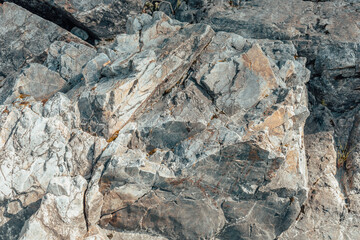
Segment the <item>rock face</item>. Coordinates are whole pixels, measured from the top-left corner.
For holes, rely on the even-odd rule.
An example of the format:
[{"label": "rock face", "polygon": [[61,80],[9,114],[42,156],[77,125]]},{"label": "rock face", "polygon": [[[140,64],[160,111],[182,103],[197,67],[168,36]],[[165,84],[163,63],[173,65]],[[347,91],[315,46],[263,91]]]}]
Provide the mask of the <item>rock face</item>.
[{"label": "rock face", "polygon": [[12,3],[5,3],[1,6],[0,17],[0,78],[8,76],[11,73],[20,69],[30,62],[39,62],[41,63],[46,55],[46,51],[52,42],[57,40],[66,41],[82,42],[80,39],[56,25],[39,17]]},{"label": "rock face", "polygon": [[227,10],[211,13],[202,21],[211,25],[215,31],[226,31],[236,33],[249,38],[291,40],[297,48],[299,56],[303,56],[307,58],[309,68],[312,72],[313,77],[309,84],[309,88],[319,102],[325,102],[328,108],[337,112],[342,112],[356,107],[360,100],[357,88],[359,87],[359,71],[360,47],[359,43],[360,33],[359,25],[360,17],[360,6],[358,1],[340,1],[336,0],[328,1],[289,1],[285,4],[279,0],[254,0],[243,3],[239,9],[235,8],[231,11]]},{"label": "rock face", "polygon": [[[306,175],[304,150],[301,136],[305,120],[308,114],[306,106],[306,91],[304,85],[309,76],[308,72],[300,62],[289,59],[289,63],[297,65],[296,76],[291,80],[281,78],[279,69],[271,51],[267,52],[269,45],[276,45],[285,52],[295,50],[291,45],[287,46],[279,42],[263,42],[264,51],[256,41],[248,41],[237,35],[218,33],[204,51],[183,82],[173,88],[155,104],[130,124],[121,129],[118,137],[104,153],[103,161],[108,158],[107,168],[100,167],[103,176],[95,179],[100,182],[100,192],[104,195],[100,225],[129,230],[141,229],[160,233],[171,239],[208,239],[217,235],[221,238],[274,238],[280,233],[288,228],[306,197]],[[211,83],[219,80],[218,67],[229,69],[223,79],[225,86],[221,88],[222,94],[215,92]],[[238,99],[244,98],[251,96],[251,102],[237,103]],[[272,92],[281,85],[286,93]],[[297,90],[289,90],[293,84],[297,86]],[[259,105],[258,109],[253,112],[253,105]],[[242,230],[253,228],[254,233]],[[294,95],[303,96],[296,101]],[[292,148],[280,147],[291,144]],[[113,149],[124,151],[112,153]],[[130,135],[128,140],[124,141],[126,135]],[[201,225],[193,224],[200,221]]]},{"label": "rock face", "polygon": [[[43,197],[41,205],[37,212],[27,221],[20,235],[21,235],[19,239],[60,239],[75,239],[87,233],[86,221],[85,221],[83,213],[83,197],[87,184],[86,180],[80,176],[73,178],[67,177],[61,177],[53,178],[49,183],[46,195]],[[48,229],[56,229],[56,231],[45,231]]]},{"label": "rock face", "polygon": [[[60,91],[68,89],[68,85],[66,81],[56,72],[50,70],[46,67],[40,64],[36,63],[31,63],[28,68],[23,68],[21,74],[15,77],[9,77],[4,80],[4,84],[0,90],[1,98],[1,103],[9,103],[13,102],[17,98],[21,97],[32,96],[38,100],[47,99],[56,93]],[[37,91],[42,88],[41,92]]]},{"label": "rock face", "polygon": [[307,122],[305,131],[309,192],[308,199],[302,207],[296,223],[278,238],[283,239],[356,239],[358,235],[357,217],[358,189],[357,184],[358,166],[358,125],[359,97],[358,90],[360,78],[359,56],[360,16],[359,12],[360,6],[359,1],[289,1],[285,4],[281,1],[252,0],[254,1],[232,1],[230,6],[216,6],[206,5],[206,14],[196,21],[210,24],[215,31],[225,31],[235,33],[248,38],[265,39],[277,39],[293,43],[298,52],[296,58],[300,56],[307,58],[307,66],[311,71],[311,77],[308,84],[311,115]]},{"label": "rock face", "polygon": [[[12,3],[0,4],[0,64],[0,239],[7,239],[216,239],[356,239],[359,235],[359,143],[360,120],[357,89],[359,78],[359,4],[355,1],[288,1],[286,5],[276,0],[229,1],[153,1],[145,3],[134,1],[14,1],[18,4],[29,9],[32,13]],[[107,39],[93,46],[74,35],[85,39],[93,37]],[[53,13],[58,13],[60,20],[52,20]]]},{"label": "rock face", "polygon": [[[54,21],[61,25],[75,25],[88,32],[96,38],[111,38],[115,35],[126,31],[125,25],[128,17],[137,13],[141,12],[143,4],[143,0],[117,0],[113,1],[107,0],[72,0],[68,1],[58,0],[10,0],[13,2],[46,17],[53,18],[61,18]],[[65,19],[66,21],[61,21],[61,19]]]}]

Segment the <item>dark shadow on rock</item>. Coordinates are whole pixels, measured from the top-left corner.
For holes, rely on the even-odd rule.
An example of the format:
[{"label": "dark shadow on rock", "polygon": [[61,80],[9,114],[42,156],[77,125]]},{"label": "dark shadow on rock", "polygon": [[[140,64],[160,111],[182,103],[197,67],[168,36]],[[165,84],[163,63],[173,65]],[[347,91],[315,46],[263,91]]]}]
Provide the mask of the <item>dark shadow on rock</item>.
[{"label": "dark shadow on rock", "polygon": [[25,208],[14,215],[8,213],[4,213],[5,218],[6,217],[11,219],[10,220],[0,227],[0,239],[8,240],[17,239],[27,219],[28,220],[39,208],[41,203],[41,199],[39,199],[39,200],[33,203],[32,203]]},{"label": "dark shadow on rock", "polygon": [[44,1],[40,1],[26,0],[27,1],[19,0],[5,0],[7,2],[12,2],[24,8],[30,12],[43,18],[54,23],[70,32],[75,26],[84,30],[89,34],[89,38],[86,41],[94,46],[95,40],[98,38],[94,34],[85,27],[76,21],[57,9],[51,6]]}]

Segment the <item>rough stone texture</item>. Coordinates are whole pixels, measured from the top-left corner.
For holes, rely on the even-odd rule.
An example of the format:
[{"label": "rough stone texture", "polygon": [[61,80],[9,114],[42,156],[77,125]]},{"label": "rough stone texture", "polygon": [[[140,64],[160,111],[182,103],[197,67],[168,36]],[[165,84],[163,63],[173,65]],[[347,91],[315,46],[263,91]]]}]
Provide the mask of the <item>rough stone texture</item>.
[{"label": "rough stone texture", "polygon": [[[182,2],[177,8],[177,1],[171,1],[175,13],[174,17],[182,21],[191,22],[201,22],[209,24],[216,31],[223,31],[235,33],[247,38],[266,39],[275,39],[292,41],[298,50],[298,55],[308,58],[308,66],[312,71],[313,77],[309,84],[309,89],[320,102],[325,102],[332,111],[343,112],[356,107],[360,100],[358,92],[360,75],[360,49],[359,41],[360,35],[360,2],[355,0],[304,1],[290,0],[285,3],[281,0],[218,1],[199,1]],[[165,6],[169,4],[161,3]],[[164,8],[162,10],[168,13]]]},{"label": "rough stone texture", "polygon": [[[306,90],[304,84],[309,79],[309,73],[300,62],[294,60],[292,56],[295,52],[294,46],[278,42],[263,42],[249,41],[235,34],[218,33],[190,70],[183,82],[166,91],[164,95],[142,114],[119,131],[117,139],[109,145],[100,158],[100,162],[108,162],[98,168],[91,182],[100,182],[100,192],[104,195],[101,213],[100,226],[135,231],[139,230],[154,231],[172,239],[193,239],[218,237],[224,239],[235,238],[252,239],[256,237],[260,239],[272,239],[288,228],[295,219],[306,197],[307,191],[306,163],[302,137],[303,126],[308,113],[306,106]],[[288,65],[298,66],[290,69],[276,67],[278,63],[271,50],[275,45],[282,52],[281,59],[289,58]],[[222,75],[225,87],[221,87],[221,94],[209,86],[215,86],[218,78],[218,66],[234,70],[225,72],[230,76]],[[235,101],[251,95],[251,103]],[[283,91],[270,91],[279,87],[283,87]],[[252,105],[258,105],[257,111],[253,109]],[[202,222],[200,226],[193,222]],[[250,228],[257,229],[250,232]]]},{"label": "rough stone texture", "polygon": [[[8,76],[4,81],[4,85],[0,89],[0,94],[1,96],[0,103],[9,103],[13,102],[17,98],[22,98],[26,97],[31,96],[38,100],[48,99],[57,92],[67,90],[69,87],[66,81],[56,72],[50,70],[46,67],[40,64],[35,63],[31,63],[28,68],[24,68],[19,75],[14,78],[14,76]],[[43,91],[39,91],[40,88]]]},{"label": "rough stone texture", "polygon": [[83,79],[82,70],[85,65],[96,55],[96,50],[92,48],[79,43],[72,42],[68,43],[61,41],[56,41],[50,45],[46,62],[47,67],[54,71],[58,71],[60,74],[69,84],[74,85]]},{"label": "rough stone texture", "polygon": [[[111,60],[103,64],[104,68],[100,73],[104,76],[96,81],[93,80],[89,85],[78,88],[73,92],[80,94],[78,102],[81,112],[82,126],[83,130],[91,132],[109,138],[126,124],[134,114],[146,106],[146,101],[151,97],[164,89],[173,86],[186,74],[187,70],[195,59],[211,39],[213,32],[208,26],[200,24],[187,26],[169,18],[160,12],[153,17],[149,23],[132,35],[119,35],[116,42],[113,47],[116,52],[116,56]],[[126,46],[126,49],[120,49],[123,42],[131,44],[130,47]]]},{"label": "rough stone texture", "polygon": [[2,219],[2,236],[6,236],[6,239],[15,239],[24,223],[12,219],[27,218],[34,212],[34,207],[38,206],[38,201],[44,194],[51,179],[57,176],[86,176],[90,174],[92,166],[97,156],[105,145],[105,140],[96,138],[86,133],[76,130],[76,125],[79,129],[79,123],[76,119],[76,110],[65,95],[58,93],[46,102],[36,101],[33,97],[18,98],[12,105],[1,105],[1,145],[1,190],[0,197],[5,206],[9,210],[6,206],[15,201],[20,203],[18,213],[3,212]]},{"label": "rough stone texture", "polygon": [[359,61],[360,15],[360,2],[351,0],[347,1],[334,0],[330,1],[289,1],[285,4],[280,0],[253,0],[244,2],[240,8],[218,11],[218,9],[210,10],[209,15],[203,21],[210,24],[216,31],[224,31],[233,32],[249,38],[272,39],[291,40],[297,48],[299,56],[308,57],[308,66],[312,71],[313,77],[309,84],[309,88],[319,102],[324,102],[331,110],[341,112],[354,108],[360,102],[358,91],[360,75]]},{"label": "rough stone texture", "polygon": [[[141,12],[143,1],[141,0],[117,0],[113,1],[105,0],[72,0],[68,1],[58,0],[10,0],[13,2],[30,9],[42,15],[46,16],[50,13],[56,15],[61,18],[64,18],[76,25],[87,31],[92,35],[99,38],[110,38],[117,34],[125,32],[125,27],[128,17],[137,13]],[[57,21],[61,24],[63,22]],[[54,18],[56,16],[50,16]]]},{"label": "rough stone texture", "polygon": [[[1,61],[0,92],[0,239],[237,239],[357,239],[359,234],[360,110],[357,91],[359,78],[359,3],[353,0],[309,1],[281,0],[219,1],[190,1],[148,2],[143,10],[150,13],[131,16],[126,23],[126,34],[113,35],[124,31],[125,15],[141,8],[133,8],[124,1],[98,2],[96,6],[90,1],[40,1],[16,1],[29,9],[39,6],[38,14],[65,27],[61,21],[55,21],[53,13],[59,13],[58,18],[77,23],[79,37],[89,34],[90,41],[95,36],[108,39],[93,47],[57,26],[9,3],[0,4],[0,15],[8,25],[1,24]],[[38,40],[50,33],[55,35],[47,41]],[[27,55],[23,62],[12,56]],[[191,24],[177,21],[170,17],[200,24]],[[39,46],[30,44],[27,33]],[[23,21],[16,15],[28,17],[29,21]],[[169,13],[170,18],[154,9]],[[53,28],[64,34],[54,33]]]},{"label": "rough stone texture", "polygon": [[26,222],[20,235],[19,239],[23,240],[40,239],[81,239],[87,234],[87,228],[83,213],[83,197],[87,184],[86,180],[80,176],[72,178],[68,177],[63,177],[53,178],[49,183],[46,195],[43,197],[41,205],[37,212]]},{"label": "rough stone texture", "polygon": [[57,40],[66,41],[82,42],[82,40],[80,39],[56,25],[37,16],[14,4],[6,2],[0,6],[0,77],[5,77],[11,73],[20,69],[30,62],[43,62],[43,58],[46,57],[46,51],[52,42]]},{"label": "rough stone texture", "polygon": [[[311,115],[306,125],[307,153],[309,177],[309,194],[308,199],[302,207],[296,223],[289,231],[281,235],[280,239],[356,239],[358,235],[357,217],[358,207],[358,180],[359,164],[358,159],[359,151],[358,147],[359,125],[359,96],[358,92],[360,81],[359,55],[360,23],[360,4],[358,0],[300,1],[288,1],[256,0],[248,1],[232,1],[215,6],[211,1],[200,1],[203,12],[200,18],[189,18],[185,21],[201,22],[210,24],[215,31],[223,31],[235,33],[247,38],[266,39],[277,39],[293,43],[297,50],[295,58],[302,57],[307,57],[307,66],[311,71],[311,77],[308,84]],[[190,16],[197,7],[191,8],[189,2],[186,7],[178,10],[182,16]],[[220,74],[228,73],[228,69],[220,70]],[[180,14],[175,14],[175,18],[181,19]]]},{"label": "rough stone texture", "polygon": [[279,239],[352,239],[359,234],[359,230],[355,222],[358,222],[358,216],[351,211],[345,201],[346,195],[343,191],[344,186],[341,177],[341,169],[337,169],[337,155],[334,146],[334,140],[331,132],[318,132],[320,133],[307,135],[305,139],[308,159],[309,179],[309,196],[307,201],[303,206],[300,213],[297,218],[298,222],[288,231],[282,234]]},{"label": "rough stone texture", "polygon": [[[128,35],[119,35],[112,44],[100,46],[98,53],[79,43],[54,42],[50,47],[47,59],[38,69],[46,68],[64,78],[72,89],[65,94],[57,93],[48,100],[40,100],[28,95],[21,95],[2,106],[2,148],[1,161],[3,166],[2,197],[10,214],[18,212],[24,201],[22,193],[33,192],[37,194],[33,201],[37,201],[44,196],[39,209],[25,224],[19,236],[25,239],[48,234],[49,229],[55,238],[75,237],[87,233],[87,238],[104,238],[104,228],[133,231],[142,230],[172,239],[223,238],[274,238],[286,230],[295,219],[307,194],[307,180],[303,139],[303,126],[308,115],[305,84],[309,78],[309,71],[305,69],[303,59],[295,60],[296,50],[292,45],[274,41],[257,41],[246,39],[234,34],[218,33],[215,37],[212,29],[203,24],[189,25],[173,20],[159,12],[151,16],[141,15],[128,21]],[[75,215],[66,216],[67,201],[81,198],[84,202]],[[78,190],[71,190],[71,177],[82,180],[82,176],[89,178],[87,189],[76,184]],[[46,219],[46,213],[59,211]],[[69,229],[71,221],[77,222],[73,229]],[[15,232],[6,236],[17,236]],[[38,235],[34,230],[40,228]]]}]

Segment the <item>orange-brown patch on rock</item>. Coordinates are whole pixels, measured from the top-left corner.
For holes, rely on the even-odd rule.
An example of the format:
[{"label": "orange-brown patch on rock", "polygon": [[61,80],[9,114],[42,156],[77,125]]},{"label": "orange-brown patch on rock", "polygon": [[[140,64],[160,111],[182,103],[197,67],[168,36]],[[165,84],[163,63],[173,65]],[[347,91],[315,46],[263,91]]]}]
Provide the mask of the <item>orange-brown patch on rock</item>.
[{"label": "orange-brown patch on rock", "polygon": [[286,156],[286,161],[287,165],[286,169],[288,172],[292,172],[296,173],[297,171],[298,165],[298,161],[299,155],[297,151],[293,150],[292,150],[288,152]]},{"label": "orange-brown patch on rock", "polygon": [[253,129],[258,131],[263,129],[266,127],[267,127],[271,130],[276,128],[280,126],[284,123],[285,119],[285,110],[284,108],[280,108],[271,115],[265,119],[263,123],[254,126]]},{"label": "orange-brown patch on rock", "polygon": [[67,12],[71,13],[75,13],[76,11],[76,10],[72,5],[72,4],[67,1],[66,2],[64,6],[64,8]]},{"label": "orange-brown patch on rock", "polygon": [[25,94],[20,94],[19,97],[21,99],[23,99],[30,96],[31,95]]},{"label": "orange-brown patch on rock", "polygon": [[[116,192],[112,191],[111,191],[104,194],[103,201],[104,202],[102,207],[101,212],[102,215],[106,215],[116,211],[127,206],[128,205],[132,204],[137,199],[135,199],[132,201],[126,201],[126,196],[119,196]],[[123,199],[124,197],[125,199],[125,200]]]},{"label": "orange-brown patch on rock", "polygon": [[155,148],[150,151],[148,153],[149,156],[153,155],[157,150],[157,148]]},{"label": "orange-brown patch on rock", "polygon": [[114,133],[107,141],[109,143],[113,141],[118,137],[119,133],[120,130],[119,130],[115,132]]},{"label": "orange-brown patch on rock", "polygon": [[3,111],[2,113],[4,114],[8,114],[10,112],[7,108],[7,106]]},{"label": "orange-brown patch on rock", "polygon": [[284,130],[283,126],[279,126],[277,127],[276,127],[270,130],[270,135],[275,136],[283,136],[284,134]]},{"label": "orange-brown patch on rock", "polygon": [[263,52],[258,44],[254,44],[250,50],[246,53],[242,55],[242,57],[246,66],[255,73],[262,78],[267,81],[268,88],[271,89],[276,87],[276,79],[275,75],[272,70],[270,63],[268,59]]},{"label": "orange-brown patch on rock", "polygon": [[111,181],[110,180],[106,178],[102,178],[99,184],[99,191],[103,194],[109,190],[111,185]]},{"label": "orange-brown patch on rock", "polygon": [[103,64],[103,68],[104,67],[108,65],[111,64],[111,60],[107,61],[107,62]]},{"label": "orange-brown patch on rock", "polygon": [[21,101],[19,105],[22,106],[26,107],[29,106],[30,108],[30,102],[26,101],[23,101],[22,103]]},{"label": "orange-brown patch on rock", "polygon": [[254,148],[252,147],[250,151],[249,152],[249,156],[248,154],[249,160],[251,160],[252,162],[256,161],[261,160],[258,154],[258,151]]},{"label": "orange-brown patch on rock", "polygon": [[288,80],[295,72],[295,66],[292,62],[291,64],[287,70],[286,74],[285,75],[285,80]]},{"label": "orange-brown patch on rock", "polygon": [[189,180],[189,178],[183,178],[181,179],[170,181],[170,184],[174,186],[177,186],[182,184]]}]

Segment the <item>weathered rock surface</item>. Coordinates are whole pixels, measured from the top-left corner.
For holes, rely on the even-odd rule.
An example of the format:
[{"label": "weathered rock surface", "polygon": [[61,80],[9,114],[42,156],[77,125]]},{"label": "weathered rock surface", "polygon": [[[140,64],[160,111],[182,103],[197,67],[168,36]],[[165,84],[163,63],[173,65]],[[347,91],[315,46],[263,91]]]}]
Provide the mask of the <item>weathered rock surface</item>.
[{"label": "weathered rock surface", "polygon": [[84,194],[87,184],[86,180],[80,176],[72,178],[68,177],[58,177],[51,180],[48,186],[46,195],[43,197],[41,205],[37,212],[29,219],[23,228],[19,238],[24,240],[37,239],[79,239],[79,236],[84,236],[87,232],[87,228],[83,213],[83,204]]},{"label": "weathered rock surface", "polygon": [[[200,22],[208,24],[216,31],[223,31],[235,33],[247,38],[284,40],[293,42],[298,51],[298,56],[307,57],[307,67],[311,69],[313,77],[309,84],[309,89],[319,102],[325,102],[330,110],[342,112],[356,107],[359,102],[359,71],[360,47],[359,43],[360,33],[360,3],[356,0],[303,1],[291,0],[285,3],[281,0],[219,1],[210,1],[199,0],[195,1],[171,1],[173,12],[172,16],[182,21],[191,22]],[[160,3],[160,10],[172,14],[164,7],[170,4]]]},{"label": "weathered rock surface", "polygon": [[5,3],[0,6],[0,78],[5,77],[11,73],[18,70],[23,67],[28,63],[33,62],[43,62],[43,58],[46,57],[46,51],[52,42],[57,40],[64,41],[82,42],[82,40],[56,25],[39,17],[12,3]]},{"label": "weathered rock surface", "polygon": [[[175,86],[165,91],[165,95],[145,108],[143,112],[116,133],[117,137],[101,155],[89,191],[97,194],[89,194],[88,203],[93,201],[98,210],[93,209],[90,214],[98,216],[100,211],[100,226],[131,231],[143,230],[161,234],[171,239],[227,238],[274,238],[289,227],[296,217],[307,194],[306,162],[302,136],[303,128],[308,112],[306,106],[306,89],[304,84],[310,77],[302,62],[294,60],[293,56],[296,52],[293,46],[277,42],[247,40],[237,35],[224,33],[218,33],[199,57],[196,63],[190,68],[186,77]],[[279,59],[288,59],[286,65],[279,69]],[[219,84],[219,69],[226,69]],[[272,49],[276,46],[279,56],[275,57]],[[103,196],[102,204],[97,200],[100,192]],[[246,231],[251,228],[258,229],[253,232]],[[200,226],[193,222],[202,222]]]},{"label": "weathered rock surface", "polygon": [[[295,44],[298,53],[295,58],[302,56],[307,58],[307,67],[313,72],[307,87],[310,91],[311,115],[306,128],[307,153],[309,177],[309,196],[298,217],[299,222],[292,227],[289,231],[282,234],[280,239],[356,239],[358,235],[358,226],[353,223],[357,221],[358,185],[359,154],[358,143],[359,130],[358,126],[360,70],[359,66],[360,58],[359,44],[360,34],[360,2],[355,0],[341,1],[336,0],[322,1],[287,1],[285,5],[284,1],[256,0],[248,1],[231,1],[227,4],[214,6],[212,1],[200,1],[203,12],[200,18],[194,18],[195,22],[209,23],[215,31],[225,31],[235,33],[248,38],[265,39],[278,39]],[[188,3],[187,7],[180,11],[186,11],[182,15],[191,15],[193,11]],[[173,17],[179,18],[179,13]]]},{"label": "weathered rock surface", "polygon": [[358,90],[360,77],[359,72],[360,47],[359,43],[360,33],[359,23],[360,19],[360,3],[356,1],[341,1],[337,0],[327,1],[289,1],[285,4],[280,0],[254,0],[244,2],[238,7],[234,7],[230,10],[217,8],[210,10],[208,16],[200,21],[210,24],[215,31],[226,31],[236,33],[247,38],[291,40],[297,48],[299,56],[304,56],[309,60],[307,65],[312,71],[313,78],[309,83],[309,89],[319,102],[325,102],[328,108],[334,111],[343,112],[356,107],[360,100]]},{"label": "weathered rock surface", "polygon": [[[18,76],[10,76],[4,80],[4,84],[0,90],[1,100],[0,98],[0,103],[11,103],[17,98],[23,98],[28,96],[32,96],[37,100],[49,99],[53,95],[58,92],[67,90],[69,86],[65,80],[56,72],[50,70],[46,67],[40,64],[36,63],[31,63],[28,68],[24,68]],[[42,92],[37,90],[42,89]]]},{"label": "weathered rock surface", "polygon": [[[359,139],[360,123],[357,88],[359,77],[359,3],[355,1],[288,1],[285,5],[281,0],[221,1],[150,1],[142,10],[151,14],[140,14],[142,3],[138,1],[14,1],[54,23],[47,21],[12,3],[0,4],[0,62],[0,239],[13,239],[232,239],[356,239],[359,235]],[[94,47],[53,23],[64,27],[83,39],[96,37],[106,39]],[[53,19],[54,13],[58,14],[59,20]],[[192,23],[179,22],[171,17]]]},{"label": "weathered rock surface", "polygon": [[[124,33],[126,29],[125,27],[127,19],[132,15],[135,15],[141,11],[143,4],[142,0],[119,0],[114,1],[104,0],[72,0],[68,1],[58,0],[12,0],[10,1],[36,12],[41,15],[47,16],[52,13],[55,16],[48,16],[54,18],[65,18],[73,24],[88,32],[95,37],[100,38],[112,38],[115,34]],[[61,25],[62,24],[61,20],[55,20],[54,21]]]},{"label": "weathered rock surface", "polygon": [[[80,94],[78,102],[80,108],[85,110],[80,111],[83,130],[91,132],[109,138],[126,124],[135,113],[146,107],[148,99],[175,85],[185,74],[198,55],[211,40],[213,32],[207,25],[188,25],[172,20],[159,12],[142,28],[130,35],[119,35],[114,44],[115,55],[104,63],[105,67],[101,70],[102,78],[93,80],[86,86],[80,87],[73,92]],[[130,45],[124,49],[122,45],[124,42]],[[148,16],[141,16],[140,21]],[[134,23],[139,22],[134,19]]]}]

